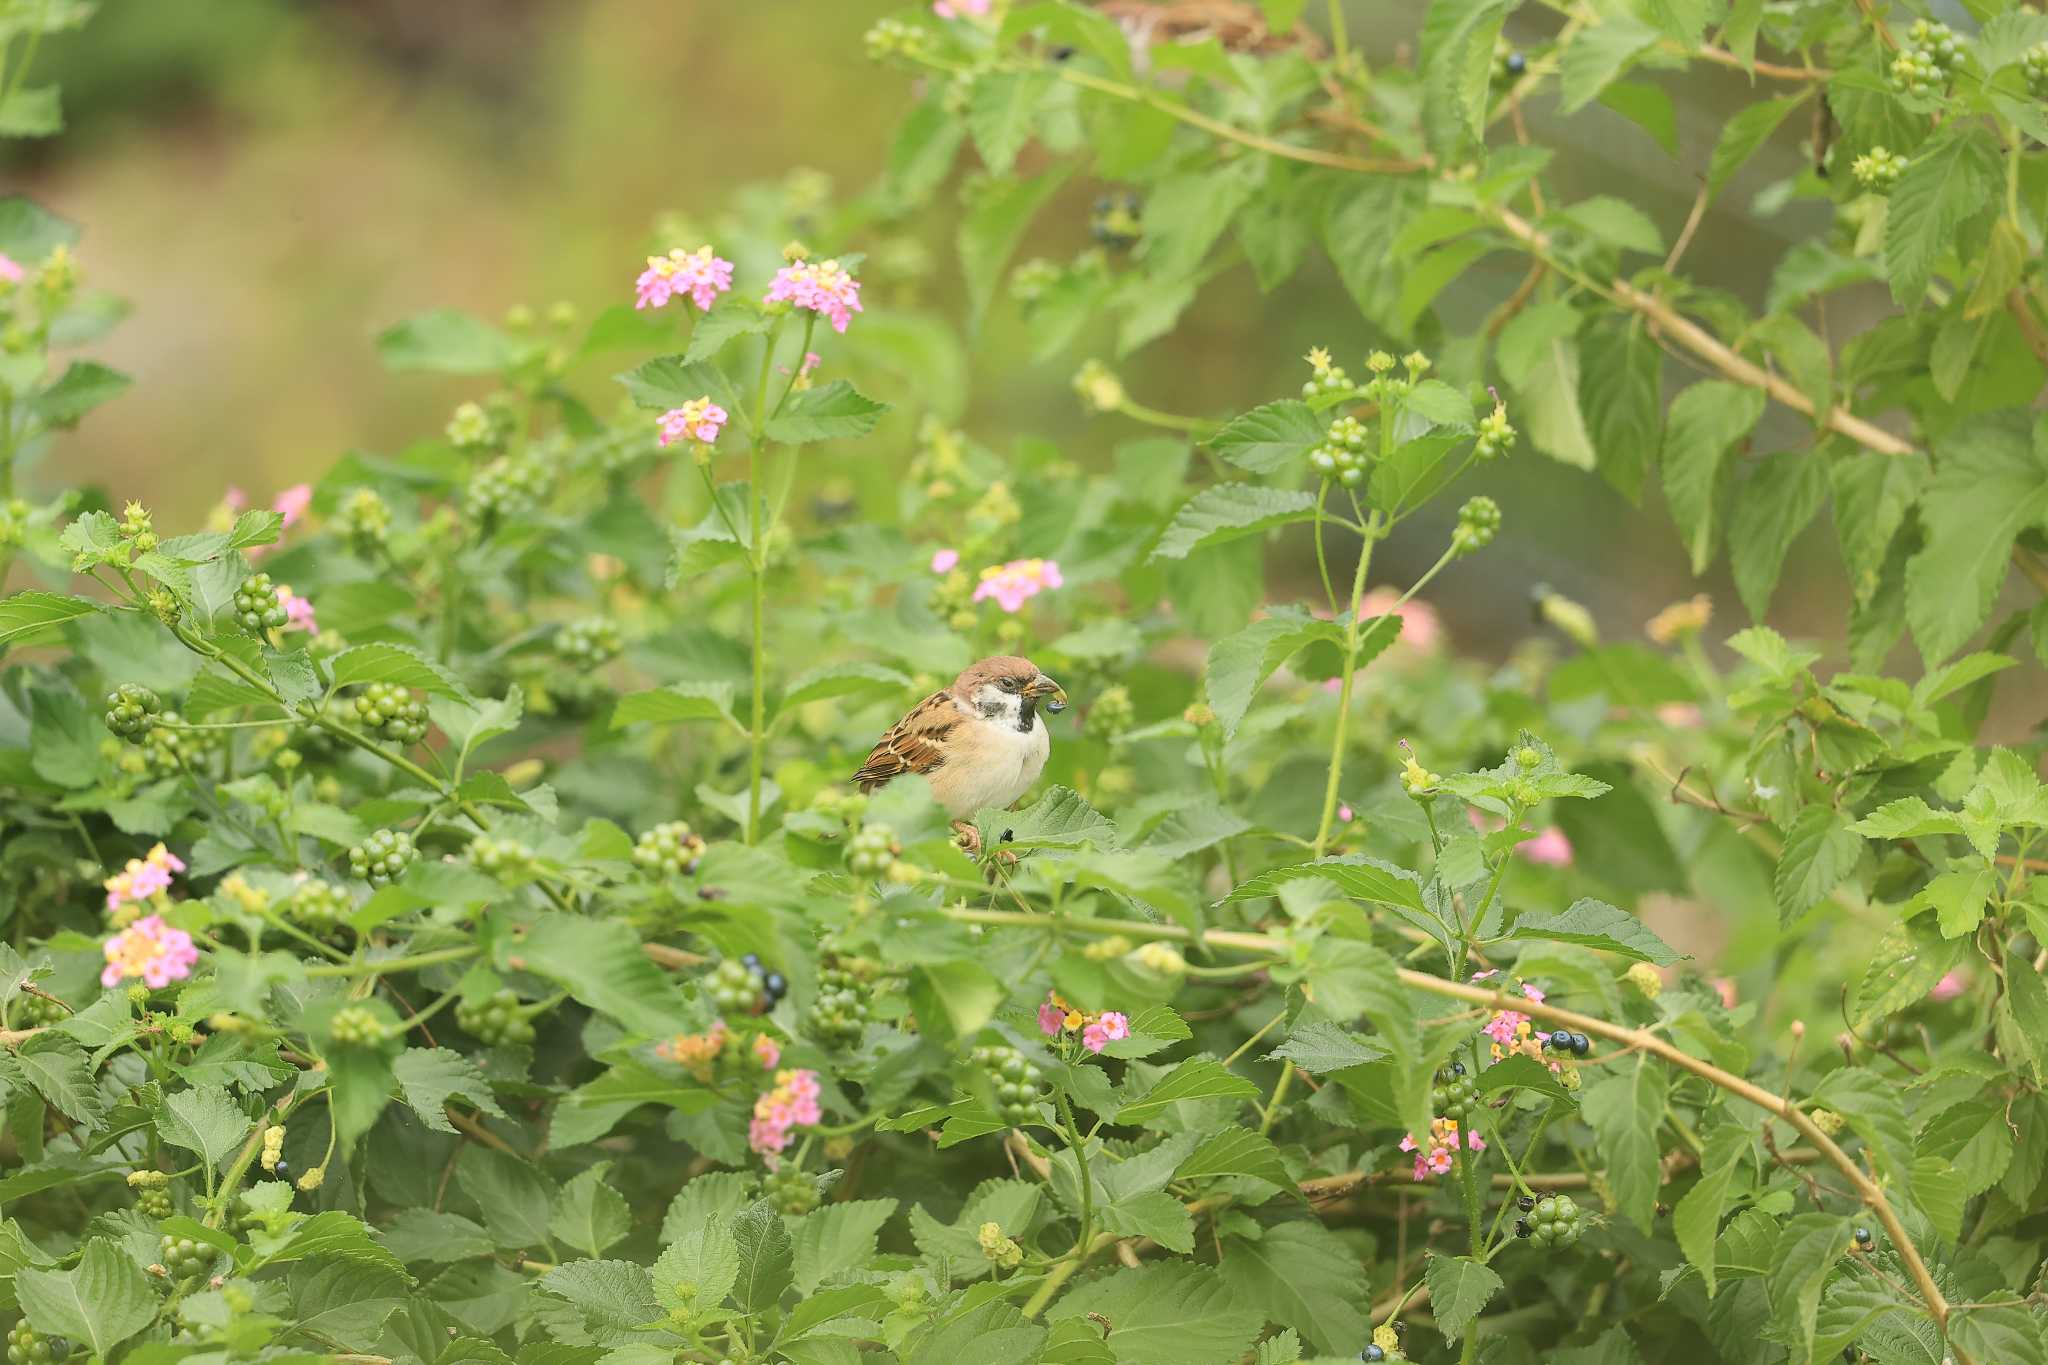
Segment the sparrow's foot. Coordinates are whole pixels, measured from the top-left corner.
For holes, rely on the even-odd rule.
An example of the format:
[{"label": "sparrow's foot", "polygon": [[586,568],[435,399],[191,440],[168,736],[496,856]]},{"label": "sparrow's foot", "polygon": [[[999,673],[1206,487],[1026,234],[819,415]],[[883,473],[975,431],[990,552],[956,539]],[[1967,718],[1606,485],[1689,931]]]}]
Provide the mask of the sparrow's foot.
[{"label": "sparrow's foot", "polygon": [[955,821],[952,825],[958,844],[968,857],[978,859],[981,852],[981,840],[977,827],[965,821]]}]

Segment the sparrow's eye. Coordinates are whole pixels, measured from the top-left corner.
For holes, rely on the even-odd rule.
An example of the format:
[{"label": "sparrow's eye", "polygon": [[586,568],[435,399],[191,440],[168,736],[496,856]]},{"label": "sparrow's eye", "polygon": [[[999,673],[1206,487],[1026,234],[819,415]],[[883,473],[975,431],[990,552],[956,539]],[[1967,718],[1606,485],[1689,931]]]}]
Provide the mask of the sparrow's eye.
[{"label": "sparrow's eye", "polygon": [[1005,691],[1014,692],[1018,689],[1019,684],[1018,680],[1012,677],[1003,677],[999,683],[1000,687]]}]

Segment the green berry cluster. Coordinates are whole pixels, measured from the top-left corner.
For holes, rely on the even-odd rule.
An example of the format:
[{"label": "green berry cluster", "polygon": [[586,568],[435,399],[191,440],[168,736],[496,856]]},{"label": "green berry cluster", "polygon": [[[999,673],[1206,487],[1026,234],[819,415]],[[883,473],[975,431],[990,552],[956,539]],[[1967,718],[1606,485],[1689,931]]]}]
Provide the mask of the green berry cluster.
[{"label": "green berry cluster", "polygon": [[479,1002],[462,1001],[457,1004],[455,1013],[458,1026],[489,1047],[531,1043],[535,1036],[535,1029],[515,991],[504,987]]},{"label": "green berry cluster", "polygon": [[1517,431],[1508,421],[1505,405],[1497,403],[1493,411],[1479,422],[1474,454],[1481,459],[1490,459],[1511,449],[1516,442]]},{"label": "green berry cluster", "polygon": [[1437,1072],[1431,1096],[1433,1114],[1463,1121],[1478,1103],[1477,1091],[1462,1062],[1455,1062]]},{"label": "green berry cluster", "polygon": [[114,734],[135,743],[140,743],[162,711],[162,700],[149,688],[133,683],[123,683],[106,695],[104,720],[107,727]]},{"label": "green berry cluster", "polygon": [[244,580],[234,593],[233,605],[236,618],[247,631],[254,633],[279,628],[286,624],[288,617],[273,581],[267,573],[256,573]]},{"label": "green berry cluster", "polygon": [[219,1253],[214,1247],[190,1239],[166,1234],[160,1238],[159,1262],[164,1268],[170,1281],[180,1282],[204,1275],[213,1267]]},{"label": "green berry cluster", "polygon": [[427,707],[404,688],[387,682],[372,682],[352,702],[357,720],[362,726],[402,745],[417,743],[425,738],[428,726]]},{"label": "green berry cluster", "polygon": [[1502,520],[1500,508],[1493,498],[1481,495],[1470,498],[1461,506],[1452,538],[1452,549],[1460,555],[1486,547],[1493,540]]},{"label": "green berry cluster", "polygon": [[1853,176],[1863,188],[1881,193],[1891,191],[1909,164],[1905,156],[1891,152],[1882,145],[1875,145],[1866,153],[1855,158],[1851,167]]},{"label": "green berry cluster", "polygon": [[821,969],[818,981],[818,993],[806,1017],[806,1031],[827,1045],[852,1045],[860,1042],[868,1016],[863,985],[854,974],[842,968]]},{"label": "green berry cluster", "polygon": [[1327,430],[1324,442],[1310,452],[1309,463],[1324,479],[1334,479],[1347,487],[1357,487],[1362,481],[1366,471],[1367,432],[1361,423],[1348,415],[1337,418]]},{"label": "green berry cluster", "polygon": [[2038,96],[2048,97],[2048,41],[2041,41],[2028,48],[2022,58],[2022,65],[2030,91]]},{"label": "green berry cluster", "polygon": [[1125,733],[1135,721],[1135,707],[1128,688],[1120,684],[1104,688],[1097,692],[1090,704],[1085,717],[1085,724],[1089,733],[1113,740]]},{"label": "green berry cluster", "polygon": [[925,28],[891,18],[884,18],[868,29],[864,36],[864,45],[867,56],[872,60],[880,61],[895,56],[916,59],[926,51],[930,35]]},{"label": "green berry cluster", "polygon": [[1956,68],[1964,54],[1956,34],[1945,24],[1921,19],[1912,24],[1905,43],[1892,62],[1891,74],[1894,85],[1913,95],[1924,95],[1945,83],[1945,77]]},{"label": "green berry cluster", "polygon": [[886,873],[897,856],[898,849],[891,829],[886,825],[872,823],[866,825],[848,841],[845,856],[849,870],[861,877],[878,877]]},{"label": "green berry cluster", "polygon": [[682,875],[694,871],[705,847],[703,839],[693,833],[689,824],[681,821],[669,821],[657,825],[639,835],[632,855],[635,866],[652,876]]},{"label": "green berry cluster", "polygon": [[344,889],[321,879],[314,878],[299,884],[285,905],[285,911],[292,921],[316,933],[330,931],[354,911],[353,900]]},{"label": "green berry cluster", "polygon": [[400,830],[377,830],[368,836],[363,844],[351,847],[347,855],[352,876],[380,886],[396,879],[418,858],[418,852],[410,834]]},{"label": "green berry cluster", "polygon": [[55,1336],[45,1337],[36,1333],[24,1319],[9,1330],[7,1356],[12,1365],[41,1365],[45,1362],[61,1361],[69,1357],[72,1349],[67,1339]]},{"label": "green berry cluster", "polygon": [[362,488],[352,491],[342,502],[334,519],[334,525],[357,553],[367,556],[373,554],[386,543],[391,523],[391,510],[381,496],[373,489]]},{"label": "green berry cluster", "polygon": [[459,448],[467,450],[485,447],[493,443],[492,423],[489,416],[481,405],[472,401],[465,401],[455,410],[445,428],[445,433],[451,443]]},{"label": "green berry cluster", "polygon": [[586,669],[594,669],[617,657],[623,648],[617,625],[606,617],[593,616],[566,624],[558,632],[554,640],[555,653],[571,665]]},{"label": "green berry cluster", "polygon": [[1099,198],[1094,204],[1090,222],[1090,234],[1095,241],[1116,250],[1126,250],[1136,245],[1143,235],[1142,202],[1135,193],[1125,192]]},{"label": "green berry cluster", "polygon": [[50,997],[23,989],[13,1002],[12,1017],[17,1027],[52,1026],[63,1022],[70,1014],[63,1004]]},{"label": "green berry cluster", "polygon": [[184,724],[181,714],[174,710],[164,710],[157,718],[158,723],[150,728],[142,742],[142,755],[146,766],[154,776],[175,776],[186,767],[196,765],[206,754],[226,748],[228,731],[193,731],[170,728]]},{"label": "green berry cluster", "polygon": [[757,955],[749,953],[737,960],[725,959],[718,962],[709,979],[708,990],[713,1001],[722,1013],[755,1014],[771,1009],[787,992],[787,981],[780,973],[766,970]]},{"label": "green berry cluster", "polygon": [[376,1012],[361,1006],[348,1006],[337,1011],[330,1021],[329,1032],[335,1042],[343,1045],[373,1047],[380,1045],[390,1037],[390,1028]]},{"label": "green berry cluster", "polygon": [[480,870],[495,876],[511,876],[529,870],[534,862],[534,854],[526,845],[516,840],[480,834],[472,839],[466,851],[469,861]]},{"label": "green berry cluster", "polygon": [[530,512],[536,508],[549,491],[549,478],[546,470],[536,462],[501,456],[475,472],[464,490],[464,508],[479,520],[505,519]]},{"label": "green berry cluster", "polygon": [[1568,1195],[1546,1196],[1539,1199],[1525,1194],[1518,1202],[1518,1207],[1526,1216],[1516,1221],[1515,1236],[1532,1239],[1537,1246],[1548,1249],[1569,1247],[1579,1240],[1585,1228],[1585,1215]]},{"label": "green berry cluster", "polygon": [[1007,1123],[1017,1126],[1041,1121],[1038,1107],[1042,1095],[1043,1071],[1013,1048],[1004,1044],[976,1047],[971,1054],[971,1060],[988,1074],[993,1085],[998,1115]]},{"label": "green berry cluster", "polygon": [[171,1216],[175,1211],[175,1202],[169,1190],[161,1186],[142,1189],[137,1196],[137,1209],[146,1219],[159,1220]]},{"label": "green berry cluster", "polygon": [[820,1194],[814,1178],[791,1165],[767,1175],[763,1182],[763,1195],[784,1215],[799,1216],[815,1209],[820,1201]]},{"label": "green berry cluster", "polygon": [[1347,373],[1343,367],[1334,364],[1327,351],[1319,347],[1311,350],[1307,357],[1312,369],[1312,378],[1303,384],[1301,392],[1304,399],[1313,399],[1321,395],[1348,392],[1352,386]]}]

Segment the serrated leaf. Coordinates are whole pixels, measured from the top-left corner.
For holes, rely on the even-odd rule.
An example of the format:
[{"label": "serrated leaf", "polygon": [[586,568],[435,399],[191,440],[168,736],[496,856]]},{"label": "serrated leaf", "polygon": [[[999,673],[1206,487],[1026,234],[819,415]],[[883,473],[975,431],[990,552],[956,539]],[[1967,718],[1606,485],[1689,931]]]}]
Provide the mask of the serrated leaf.
[{"label": "serrated leaf", "polygon": [[1710,160],[1707,184],[1709,197],[1717,197],[1734,175],[1770,137],[1791,113],[1805,101],[1807,94],[1803,93],[1745,105],[1724,123]]},{"label": "serrated leaf", "polygon": [[200,1155],[208,1165],[217,1168],[234,1154],[255,1124],[234,1103],[224,1087],[208,1083],[169,1095],[155,1123],[162,1140]]},{"label": "serrated leaf", "polygon": [[376,643],[355,646],[335,656],[330,663],[335,686],[343,686],[381,682],[467,702],[469,694],[457,679],[443,667],[416,650],[396,644]]},{"label": "serrated leaf", "polygon": [[1206,442],[1223,460],[1254,473],[1267,474],[1306,458],[1308,452],[1323,441],[1327,427],[1306,403],[1296,400],[1285,400],[1258,407],[1229,421]]},{"label": "serrated leaf", "polygon": [[986,808],[975,816],[986,849],[1002,847],[1015,850],[1075,848],[1115,848],[1119,842],[1115,824],[1069,787],[1055,785],[1029,806],[1020,811],[1003,811]]},{"label": "serrated leaf", "polygon": [[1267,1055],[1268,1060],[1278,1059],[1291,1061],[1303,1070],[1318,1075],[1386,1059],[1387,1049],[1376,1040],[1349,1030],[1331,1020],[1319,1018],[1297,1027],[1286,1040]]},{"label": "serrated leaf", "polygon": [[1607,1176],[1618,1210],[1646,1233],[1651,1229],[1661,1178],[1661,1150],[1657,1136],[1664,1117],[1668,1083],[1665,1072],[1640,1054],[1633,1065],[1623,1063],[1616,1072],[1581,1091],[1581,1113],[1599,1139],[1598,1149],[1606,1161]]},{"label": "serrated leaf", "polygon": [[25,591],[0,599],[0,649],[14,643],[25,643],[65,622],[106,610],[101,605],[88,599],[37,591]]},{"label": "serrated leaf", "polygon": [[1602,901],[1585,898],[1574,902],[1566,911],[1555,914],[1526,915],[1514,922],[1513,939],[1538,939],[1574,943],[1661,966],[1669,966],[1685,957],[1671,948],[1636,917]]},{"label": "serrated leaf", "polygon": [[623,920],[598,920],[566,913],[541,914],[529,924],[523,942],[504,938],[499,944],[502,956],[518,959],[518,968],[550,979],[584,1005],[608,1015],[632,1031],[648,1037],[665,1037],[682,1031],[690,1015],[674,982],[644,955],[639,934]]},{"label": "serrated leaf", "polygon": [[1670,512],[1687,545],[1694,574],[1702,573],[1711,561],[1718,538],[1718,507],[1723,479],[1723,460],[1730,448],[1748,434],[1762,415],[1765,399],[1760,390],[1726,381],[1701,381],[1682,391],[1668,409],[1662,452],[1663,483]]},{"label": "serrated leaf", "polygon": [[1789,549],[1826,502],[1829,486],[1826,466],[1812,454],[1786,451],[1761,461],[1739,489],[1729,531],[1731,566],[1739,594],[1753,621],[1764,619]]},{"label": "serrated leaf", "polygon": [[612,1163],[605,1161],[585,1169],[563,1185],[556,1197],[549,1225],[556,1238],[591,1257],[598,1257],[630,1232],[633,1221],[624,1197],[608,1184]]},{"label": "serrated leaf", "polygon": [[70,363],[62,376],[34,399],[34,407],[38,416],[50,426],[61,428],[73,426],[88,412],[123,393],[133,382],[129,376],[93,361],[78,360]]},{"label": "serrated leaf", "polygon": [[1232,483],[1212,486],[1198,493],[1178,510],[1152,549],[1150,559],[1184,559],[1197,549],[1265,532],[1276,527],[1309,519],[1316,503],[1313,496],[1305,492]]},{"label": "serrated leaf", "polygon": [[1863,837],[1850,829],[1841,814],[1825,806],[1809,806],[1800,812],[1786,833],[1773,880],[1782,925],[1788,925],[1821,902],[1853,871],[1863,846]]},{"label": "serrated leaf", "polygon": [[1960,227],[1984,208],[2000,178],[2000,157],[1989,130],[1966,123],[1951,123],[1950,131],[1919,147],[1888,196],[1884,241],[1885,267],[1895,301],[1906,307],[1918,306],[1942,256],[1954,248]]},{"label": "serrated leaf", "polygon": [[1287,1324],[1305,1334],[1321,1351],[1331,1355],[1347,1354],[1367,1333],[1367,1285],[1358,1259],[1339,1236],[1313,1219],[1286,1222],[1266,1228],[1261,1237],[1230,1240],[1218,1269],[1242,1300],[1260,1309],[1270,1322]]},{"label": "serrated leaf", "polygon": [[1120,1365],[1227,1365],[1249,1349],[1264,1323],[1260,1313],[1241,1304],[1237,1296],[1215,1271],[1184,1261],[1168,1261],[1131,1269],[1119,1269],[1066,1292],[1046,1314],[1051,1322],[1094,1316],[1110,1324],[1106,1339]]},{"label": "serrated leaf", "polygon": [[375,347],[387,368],[397,371],[423,370],[462,374],[483,374],[501,371],[517,361],[523,347],[507,334],[467,314],[451,309],[442,309],[422,314],[390,327],[378,336]]},{"label": "serrated leaf", "polygon": [[655,1294],[665,1307],[684,1307],[699,1313],[717,1307],[732,1289],[739,1272],[738,1249],[730,1230],[729,1215],[721,1214],[692,1220],[679,1227],[651,1271]]},{"label": "serrated leaf", "polygon": [[100,1358],[148,1326],[157,1313],[157,1296],[139,1265],[118,1243],[105,1237],[87,1241],[75,1268],[60,1270],[24,1266],[14,1273],[14,1292],[29,1325],[44,1336],[63,1336]]},{"label": "serrated leaf", "polygon": [[1463,1336],[1467,1327],[1504,1284],[1500,1276],[1485,1264],[1467,1257],[1431,1255],[1426,1268],[1425,1278],[1437,1324],[1448,1340],[1455,1341]]},{"label": "serrated leaf", "polygon": [[405,1100],[428,1128],[451,1134],[457,1131],[444,1112],[450,1098],[466,1099],[483,1113],[500,1118],[505,1116],[480,1068],[471,1058],[447,1048],[410,1048],[396,1059],[392,1067]]},{"label": "serrated leaf", "polygon": [[757,1312],[774,1306],[793,1281],[793,1244],[789,1231],[772,1205],[760,1200],[742,1210],[730,1220],[739,1268],[731,1296],[746,1311]]},{"label": "serrated leaf", "polygon": [[1232,1128],[1213,1135],[1180,1163],[1173,1173],[1173,1179],[1188,1181],[1229,1176],[1258,1178],[1284,1191],[1294,1186],[1278,1148],[1263,1134],[1248,1128]]},{"label": "serrated leaf", "polygon": [[1889,802],[1848,827],[1851,832],[1870,838],[1903,839],[1963,833],[1962,822],[1955,813],[1933,809],[1920,797],[1914,796]]},{"label": "serrated leaf", "polygon": [[867,435],[890,406],[862,395],[846,380],[835,380],[825,385],[794,393],[766,423],[766,439],[792,446]]},{"label": "serrated leaf", "polygon": [[958,228],[957,245],[969,298],[971,319],[978,325],[1001,278],[1005,266],[1018,247],[1037,212],[1053,197],[1072,170],[1066,164],[1056,164],[1054,168],[1033,178],[1018,180],[998,179],[978,187]]},{"label": "serrated leaf", "polygon": [[1220,904],[1228,904],[1273,896],[1284,883],[1307,878],[1329,882],[1350,898],[1369,902],[1403,906],[1419,913],[1425,911],[1420,882],[1414,873],[1377,859],[1359,855],[1346,855],[1265,871],[1234,889]]},{"label": "serrated leaf", "polygon": [[883,697],[904,695],[913,686],[910,677],[896,670],[873,664],[849,662],[821,666],[806,672],[790,682],[777,707],[778,716],[818,700],[854,696],[871,700]]},{"label": "serrated leaf", "polygon": [[1597,99],[1606,87],[1626,69],[1638,55],[1658,40],[1657,30],[1617,13],[1580,30],[1564,51],[1560,66],[1560,109],[1570,114]]},{"label": "serrated leaf", "polygon": [[793,1233],[793,1280],[800,1294],[808,1297],[823,1283],[843,1273],[861,1269],[873,1259],[881,1229],[900,1207],[896,1199],[872,1199],[827,1204],[796,1220]]},{"label": "serrated leaf", "polygon": [[539,1288],[566,1300],[576,1308],[590,1339],[601,1345],[620,1345],[631,1339],[639,1329],[655,1324],[664,1316],[655,1295],[647,1269],[626,1261],[585,1259],[560,1264],[539,1279]]},{"label": "serrated leaf", "polygon": [[1184,1061],[1142,1094],[1125,1102],[1119,1109],[1114,1121],[1119,1124],[1141,1124],[1158,1116],[1169,1107],[1182,1101],[1213,1098],[1254,1099],[1260,1092],[1248,1080],[1229,1071],[1221,1062],[1209,1057],[1196,1057]]},{"label": "serrated leaf", "polygon": [[611,725],[615,729],[638,723],[671,724],[720,719],[737,728],[738,722],[732,711],[735,689],[732,683],[686,681],[621,696],[613,711]]},{"label": "serrated leaf", "polygon": [[1961,423],[1937,439],[1935,476],[1920,501],[1920,517],[1925,533],[1923,548],[1908,562],[1906,573],[1906,615],[1923,657],[1930,662],[1948,658],[1988,619],[2005,578],[2014,540],[2022,531],[2048,521],[2048,418],[2035,420],[2029,436],[2027,414],[2003,411]]},{"label": "serrated leaf", "polygon": [[[1258,620],[1210,645],[1204,684],[1209,703],[1226,738],[1233,737],[1260,686],[1297,651],[1317,641],[1341,643],[1344,633],[1336,624],[1296,614],[1273,614]],[[1398,633],[1398,629],[1382,632],[1390,642]]]}]

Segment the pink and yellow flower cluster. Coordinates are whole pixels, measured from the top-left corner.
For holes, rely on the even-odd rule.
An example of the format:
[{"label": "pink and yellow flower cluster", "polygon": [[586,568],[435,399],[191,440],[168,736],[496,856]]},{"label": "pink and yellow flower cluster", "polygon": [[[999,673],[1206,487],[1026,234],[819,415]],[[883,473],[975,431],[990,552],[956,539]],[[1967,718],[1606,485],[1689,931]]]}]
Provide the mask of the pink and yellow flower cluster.
[{"label": "pink and yellow flower cluster", "polygon": [[680,407],[666,411],[660,419],[659,444],[665,447],[678,441],[692,439],[708,445],[715,442],[728,418],[728,412],[707,395],[689,400]]},{"label": "pink and yellow flower cluster", "polygon": [[[680,1035],[656,1043],[654,1050],[657,1056],[682,1066],[706,1084],[710,1082],[715,1064],[721,1056],[735,1050],[735,1039],[722,1018],[715,1020],[705,1033]],[[781,1060],[781,1047],[777,1041],[763,1032],[750,1035],[744,1046],[754,1063],[764,1070],[773,1070]]]},{"label": "pink and yellow flower cluster", "polygon": [[775,1087],[757,1098],[749,1128],[749,1144],[754,1152],[771,1157],[786,1149],[792,1128],[818,1124],[821,1118],[819,1078],[817,1072],[806,1068],[778,1071]]},{"label": "pink and yellow flower cluster", "polygon": [[693,253],[674,248],[664,256],[647,257],[647,268],[636,278],[636,309],[662,308],[678,295],[686,296],[700,310],[709,310],[720,295],[732,287],[733,263],[715,256],[711,246],[703,245]]},{"label": "pink and yellow flower cluster", "polygon": [[150,915],[139,920],[105,942],[104,949],[106,964],[100,978],[103,986],[112,987],[126,979],[139,978],[152,989],[187,978],[198,959],[198,952],[189,932],[168,927],[160,915]]},{"label": "pink and yellow flower cluster", "polygon": [[1064,581],[1057,561],[1033,558],[1016,560],[984,568],[971,599],[976,602],[993,598],[1004,612],[1013,614],[1021,610],[1025,601],[1045,590],[1060,588]]},{"label": "pink and yellow flower cluster", "polygon": [[124,905],[143,903],[169,890],[174,873],[183,872],[187,866],[163,844],[158,842],[143,859],[130,859],[123,870],[105,880],[106,908],[110,911],[119,911]]},{"label": "pink and yellow flower cluster", "polygon": [[778,271],[763,302],[770,303],[787,302],[825,317],[837,333],[846,333],[851,313],[863,311],[860,299],[860,283],[835,259],[816,263],[798,261]]},{"label": "pink and yellow flower cluster", "polygon": [[[1418,1181],[1426,1181],[1434,1175],[1446,1174],[1451,1168],[1460,1145],[1460,1125],[1456,1119],[1435,1117],[1432,1121],[1427,1145],[1418,1142],[1412,1134],[1405,1135],[1399,1145],[1399,1151],[1414,1153],[1413,1178]],[[1475,1130],[1463,1135],[1464,1144],[1472,1151],[1484,1151],[1487,1145]]]},{"label": "pink and yellow flower cluster", "polygon": [[1075,1008],[1056,993],[1049,993],[1048,997],[1038,1008],[1037,1021],[1042,1033],[1048,1037],[1078,1033],[1082,1045],[1091,1053],[1101,1053],[1110,1042],[1130,1037],[1129,1019],[1123,1012],[1107,1011],[1091,1016]]}]

